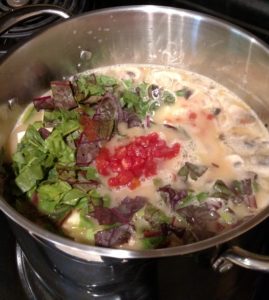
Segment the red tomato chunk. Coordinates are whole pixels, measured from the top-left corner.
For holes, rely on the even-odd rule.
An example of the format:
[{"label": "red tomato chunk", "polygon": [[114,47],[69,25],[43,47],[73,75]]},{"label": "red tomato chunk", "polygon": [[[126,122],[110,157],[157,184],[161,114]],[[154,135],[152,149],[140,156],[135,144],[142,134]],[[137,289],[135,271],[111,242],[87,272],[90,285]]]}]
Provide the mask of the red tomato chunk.
[{"label": "red tomato chunk", "polygon": [[118,187],[127,185],[131,189],[137,188],[140,184],[141,179],[156,175],[158,162],[171,159],[178,155],[180,150],[180,143],[174,143],[170,148],[167,144],[166,141],[160,138],[158,134],[154,132],[148,135],[136,137],[133,141],[126,145],[118,147],[113,150],[114,154],[111,154],[107,148],[103,147],[100,151],[96,159],[96,167],[99,173],[104,176],[113,175],[108,180],[109,187]]}]

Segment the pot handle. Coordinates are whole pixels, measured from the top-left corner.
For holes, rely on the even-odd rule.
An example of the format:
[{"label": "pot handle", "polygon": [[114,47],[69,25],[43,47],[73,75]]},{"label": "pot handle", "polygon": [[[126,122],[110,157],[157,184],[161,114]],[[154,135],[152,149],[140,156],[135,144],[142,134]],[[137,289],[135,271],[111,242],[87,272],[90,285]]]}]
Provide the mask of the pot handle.
[{"label": "pot handle", "polygon": [[269,272],[269,256],[266,256],[253,253],[245,250],[237,246],[232,246],[232,247],[228,249],[223,253],[216,259],[213,261],[212,265],[213,269],[221,273],[228,271],[233,265],[234,264],[239,266],[245,268],[258,271]]},{"label": "pot handle", "polygon": [[44,14],[53,14],[61,17],[65,19],[71,17],[71,13],[66,10],[55,5],[43,5],[39,4],[41,5],[31,5],[19,8],[14,9],[4,14],[0,17],[0,36],[4,33],[9,29],[18,23],[25,20],[30,18],[33,17]]}]

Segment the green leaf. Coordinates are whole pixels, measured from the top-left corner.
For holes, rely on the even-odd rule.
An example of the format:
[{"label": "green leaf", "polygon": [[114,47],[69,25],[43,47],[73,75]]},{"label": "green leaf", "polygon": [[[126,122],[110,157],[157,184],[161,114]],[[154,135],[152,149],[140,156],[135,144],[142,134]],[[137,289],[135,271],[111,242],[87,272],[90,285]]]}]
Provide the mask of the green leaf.
[{"label": "green leaf", "polygon": [[84,216],[81,212],[80,217],[80,222],[79,226],[82,228],[93,229],[95,229],[96,225],[92,220],[90,217],[88,217]]},{"label": "green leaf", "polygon": [[124,102],[127,106],[128,108],[132,108],[137,106],[140,100],[140,97],[134,92],[127,90],[126,89],[123,93],[122,97],[124,101]]},{"label": "green leaf", "polygon": [[102,86],[93,84],[89,84],[89,86],[88,84],[85,90],[86,91],[85,95],[88,96],[100,96],[104,94],[105,93],[105,89]]},{"label": "green leaf", "polygon": [[150,111],[151,101],[150,103],[149,98],[141,97],[140,94],[142,90],[138,93],[136,91],[124,90],[122,94],[122,100],[121,100],[124,104],[125,107],[129,109],[133,109],[136,114],[141,118],[144,118]]},{"label": "green leaf", "polygon": [[142,244],[142,248],[145,249],[154,249],[158,247],[159,246],[164,243],[165,239],[166,238],[162,236],[159,236],[155,237],[151,237],[145,238],[141,240]]},{"label": "green leaf", "polygon": [[254,193],[257,193],[259,191],[260,187],[257,181],[257,180],[254,179],[252,182],[252,189]]},{"label": "green leaf", "polygon": [[87,169],[86,176],[87,180],[98,180],[99,177],[98,174],[97,170],[94,167],[90,166]]},{"label": "green leaf", "polygon": [[74,132],[80,128],[80,124],[78,120],[74,120],[70,119],[72,120],[65,121],[59,125],[57,126],[57,130],[61,132],[62,136],[65,136],[73,132]]},{"label": "green leaf", "polygon": [[28,143],[27,144],[33,145],[32,146],[37,148],[42,151],[42,150],[45,151],[44,146],[44,141],[43,139],[37,130],[34,125],[29,125],[22,140],[23,145],[24,144]]},{"label": "green leaf", "polygon": [[62,203],[74,206],[78,203],[79,199],[84,197],[88,195],[87,194],[78,189],[74,188],[68,191],[68,192],[64,194],[63,198],[61,199],[61,203]]},{"label": "green leaf", "polygon": [[[73,208],[72,206],[59,203],[54,207],[52,214],[51,212],[49,216],[53,221],[58,221],[63,219],[72,209]],[[50,206],[52,206],[52,203],[48,203],[47,209],[51,209]]]},{"label": "green leaf", "polygon": [[187,181],[189,173],[189,169],[185,164],[178,172],[177,174],[181,177],[182,177],[182,180]]},{"label": "green leaf", "polygon": [[148,98],[148,87],[149,85],[147,83],[143,82],[137,86],[137,88],[139,92],[139,96],[144,100],[146,99],[144,98]]},{"label": "green leaf", "polygon": [[72,148],[69,147],[65,142],[60,132],[56,130],[53,130],[53,131],[45,141],[46,147],[47,149],[60,163],[65,164],[71,164],[75,162],[75,153]]},{"label": "green leaf", "polygon": [[79,227],[85,229],[86,229],[85,236],[86,239],[90,241],[94,241],[94,236],[97,230],[98,230],[98,226],[94,223],[90,217],[87,217],[81,213],[80,216],[80,222]]},{"label": "green leaf", "polygon": [[165,104],[171,104],[175,102],[175,100],[176,100],[174,95],[170,92],[166,90],[165,90],[162,95],[162,99]]},{"label": "green leaf", "polygon": [[125,89],[129,89],[133,88],[133,81],[130,79],[125,79],[127,80],[122,80],[123,85]]},{"label": "green leaf", "polygon": [[176,205],[176,210],[182,208],[186,207],[192,204],[196,201],[201,202],[202,202],[208,198],[209,194],[207,192],[203,192],[196,194],[195,194],[191,192],[190,193]]},{"label": "green leaf", "polygon": [[38,187],[37,191],[39,199],[38,205],[39,209],[45,213],[49,213],[47,214],[53,213],[57,205],[60,201],[64,194],[73,188],[67,183],[62,181],[57,181],[56,183],[50,184],[43,184]]},{"label": "green leaf", "polygon": [[84,198],[79,198],[81,199],[77,202],[76,207],[76,209],[80,210],[84,215],[88,214],[89,210],[89,201],[88,197],[82,197]]},{"label": "green leaf", "polygon": [[93,205],[98,206],[102,205],[103,204],[102,197],[96,189],[92,189],[92,190],[88,192],[89,195],[93,204]]},{"label": "green leaf", "polygon": [[31,165],[24,167],[23,171],[16,177],[15,181],[18,187],[24,192],[26,192],[36,186],[37,182],[38,181],[42,179],[43,179],[43,172],[40,164],[35,164]]},{"label": "green leaf", "polygon": [[98,84],[102,86],[113,86],[118,84],[118,83],[117,79],[114,78],[110,76],[104,75],[98,75],[96,76],[97,84]]},{"label": "green leaf", "polygon": [[78,120],[79,118],[79,114],[74,110],[64,110],[60,109],[60,110],[49,111],[45,111],[44,116],[44,121],[46,122],[59,123],[66,122],[70,120]]},{"label": "green leaf", "polygon": [[189,175],[192,180],[196,180],[200,177],[207,171],[208,167],[201,165],[193,164],[189,162],[186,162],[182,168],[178,171],[178,175],[181,176],[185,182],[188,178]]},{"label": "green leaf", "polygon": [[164,212],[154,206],[150,204],[147,204],[144,211],[144,217],[153,227],[158,226],[163,223],[167,223],[171,222],[171,217],[167,216]]},{"label": "green leaf", "polygon": [[185,87],[181,89],[176,91],[176,93],[175,91],[176,96],[181,97],[185,97],[183,98],[187,99],[192,95],[193,91],[190,89],[186,87]]},{"label": "green leaf", "polygon": [[53,182],[57,181],[58,179],[58,173],[56,167],[54,167],[50,169],[48,173],[48,177],[47,180]]},{"label": "green leaf", "polygon": [[242,181],[237,180],[233,180],[231,185],[233,192],[235,192],[237,194],[243,194],[244,192],[242,184]]},{"label": "green leaf", "polygon": [[230,199],[228,198],[233,195],[233,194],[225,183],[221,180],[217,180],[214,185],[213,188],[213,194],[210,196],[215,197],[226,199]]},{"label": "green leaf", "polygon": [[221,218],[223,222],[229,225],[235,224],[237,222],[237,218],[235,214],[229,211],[229,209],[225,209],[219,212]]},{"label": "green leaf", "polygon": [[103,206],[106,207],[110,207],[111,201],[111,199],[108,195],[104,195],[102,199],[103,201]]},{"label": "green leaf", "polygon": [[[93,74],[89,75],[83,75],[79,77],[76,83],[77,83],[77,87],[78,91],[76,91],[76,94],[80,94],[80,93],[84,94],[84,99],[88,97],[91,96],[100,96],[104,94],[105,92],[104,86],[102,82],[102,80],[104,80],[105,83],[106,81],[105,77],[104,79],[99,79],[99,83],[98,80],[98,78]],[[83,99],[79,99],[82,100],[84,100]]]},{"label": "green leaf", "polygon": [[197,194],[196,193],[196,197],[199,202],[203,202],[205,200],[209,197],[209,193],[207,192],[202,192]]},{"label": "green leaf", "polygon": [[23,152],[19,151],[18,151],[14,153],[12,157],[13,164],[13,168],[15,172],[16,175],[18,175],[20,170],[24,167],[23,166],[27,164],[27,162],[24,157]]}]

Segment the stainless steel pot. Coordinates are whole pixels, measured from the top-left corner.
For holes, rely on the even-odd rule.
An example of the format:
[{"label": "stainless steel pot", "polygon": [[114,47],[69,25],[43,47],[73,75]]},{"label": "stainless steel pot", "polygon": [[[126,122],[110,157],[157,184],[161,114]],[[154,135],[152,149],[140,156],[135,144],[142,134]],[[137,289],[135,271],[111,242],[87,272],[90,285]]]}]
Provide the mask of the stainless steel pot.
[{"label": "stainless steel pot", "polygon": [[[95,11],[67,20],[47,29],[13,51],[1,61],[0,72],[0,120],[1,124],[0,143],[4,143],[18,116],[33,97],[41,94],[48,89],[50,80],[59,79],[91,68],[122,63],[157,64],[183,68],[209,77],[225,86],[242,98],[253,108],[264,123],[268,123],[269,115],[268,97],[269,89],[269,51],[267,46],[250,34],[228,23],[194,12],[166,7],[152,6],[129,6]],[[23,246],[24,239],[31,240],[50,252],[88,262],[103,260],[106,257],[119,258],[122,264],[130,259],[153,258],[180,255],[217,247],[245,233],[265,219],[269,213],[269,206],[251,219],[235,228],[209,239],[192,244],[172,248],[140,251],[102,248],[80,244],[47,231],[30,222],[12,208],[2,197],[0,203],[1,210],[8,216],[15,233]],[[231,262],[248,268],[269,271],[269,258],[257,256],[246,252],[239,248],[234,247],[229,249],[213,262],[213,266],[222,271],[230,268]]]}]

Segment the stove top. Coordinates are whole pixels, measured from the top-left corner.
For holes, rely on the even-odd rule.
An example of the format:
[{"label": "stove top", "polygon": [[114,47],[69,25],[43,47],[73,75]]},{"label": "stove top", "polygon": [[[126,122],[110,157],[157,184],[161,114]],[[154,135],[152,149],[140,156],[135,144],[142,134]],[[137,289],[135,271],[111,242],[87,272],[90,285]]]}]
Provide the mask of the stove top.
[{"label": "stove top", "polygon": [[[0,38],[0,55],[6,54],[9,49],[13,46],[22,41],[27,37],[35,33],[39,30],[59,20],[59,17],[51,15],[45,14],[41,16],[37,16],[25,21],[20,23],[16,26],[12,28],[2,36]],[[28,5],[39,5],[37,4],[55,5],[63,8],[69,12],[73,15],[77,15],[89,10],[93,9],[93,1],[89,0],[0,0],[0,16],[5,13],[12,11],[12,10],[20,7],[24,7]]]},{"label": "stove top", "polygon": [[[142,291],[146,296],[142,299],[175,300],[173,299],[194,300],[200,299],[229,300],[243,299],[248,300],[269,300],[269,274],[255,272],[235,267],[229,272],[225,274],[218,274],[210,270],[200,262],[188,257],[182,260],[180,256],[155,260],[155,269],[151,272],[148,290]],[[33,4],[51,4],[61,6],[74,15],[95,9],[111,6],[138,4],[148,4],[167,5],[200,11],[232,22],[250,31],[265,41],[269,43],[269,2],[264,0],[255,0],[251,1],[241,0],[195,0],[148,1],[116,0],[112,1],[102,0],[0,0],[0,16],[6,12],[18,7]],[[6,300],[18,299],[23,300],[57,300],[58,298],[53,295],[53,291],[49,291],[45,284],[28,263],[21,249],[17,244],[4,215],[0,212],[0,233],[2,240],[0,250],[0,298]],[[55,16],[44,15],[30,19],[19,24],[0,37],[0,55],[4,55],[15,45],[39,30],[58,20]],[[264,240],[263,253],[269,254],[269,242]],[[263,222],[262,227],[268,229],[269,222]],[[89,296],[89,299],[96,299],[96,296]],[[113,297],[115,299],[126,299]]]}]

